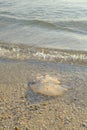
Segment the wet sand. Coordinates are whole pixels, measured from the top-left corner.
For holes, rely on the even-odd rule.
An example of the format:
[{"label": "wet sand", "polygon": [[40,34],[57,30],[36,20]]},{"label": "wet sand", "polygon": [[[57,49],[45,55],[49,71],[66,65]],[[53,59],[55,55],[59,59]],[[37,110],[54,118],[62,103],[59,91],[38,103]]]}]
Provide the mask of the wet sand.
[{"label": "wet sand", "polygon": [[[86,130],[87,128],[87,67],[83,66],[78,66],[63,64],[59,64],[47,62],[36,61],[30,60],[22,61],[16,60],[0,59],[0,130]],[[64,95],[54,97],[46,96],[36,93],[32,92],[30,88],[29,83],[33,82],[37,75],[38,74],[44,75],[48,74],[56,77],[60,80],[61,84],[67,87],[68,91],[63,94]]]}]

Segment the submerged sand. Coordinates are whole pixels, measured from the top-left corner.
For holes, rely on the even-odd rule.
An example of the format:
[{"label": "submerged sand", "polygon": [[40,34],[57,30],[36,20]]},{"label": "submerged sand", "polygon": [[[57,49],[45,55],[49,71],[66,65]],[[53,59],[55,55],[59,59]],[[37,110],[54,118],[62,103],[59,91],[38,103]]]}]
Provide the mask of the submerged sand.
[{"label": "submerged sand", "polygon": [[[1,60],[0,63],[0,130],[86,130],[87,128],[87,72],[86,74],[87,68],[85,67],[76,67],[65,65],[65,66],[61,64],[60,65],[54,64],[35,61],[27,61]],[[38,73],[44,76],[44,75],[48,75],[57,77],[61,83],[62,86],[67,86],[65,87],[69,90],[60,96],[53,97],[49,96],[42,95],[37,93],[34,93],[30,88],[29,84],[33,82],[35,79]]]}]

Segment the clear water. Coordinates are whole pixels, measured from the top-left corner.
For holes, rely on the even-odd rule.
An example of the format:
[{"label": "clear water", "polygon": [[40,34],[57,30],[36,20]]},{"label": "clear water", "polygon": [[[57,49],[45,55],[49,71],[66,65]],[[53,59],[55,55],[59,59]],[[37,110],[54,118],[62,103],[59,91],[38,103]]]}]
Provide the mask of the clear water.
[{"label": "clear water", "polygon": [[77,50],[87,51],[87,0],[0,0],[0,41],[8,43],[8,42],[12,43],[16,43],[20,44],[21,43],[36,46],[52,48],[64,49]]}]

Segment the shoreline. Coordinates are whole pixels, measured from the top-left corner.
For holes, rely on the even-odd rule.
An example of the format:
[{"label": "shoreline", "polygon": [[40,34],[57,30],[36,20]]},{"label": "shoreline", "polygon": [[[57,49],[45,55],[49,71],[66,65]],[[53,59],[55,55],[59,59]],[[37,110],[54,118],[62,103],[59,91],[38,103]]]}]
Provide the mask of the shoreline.
[{"label": "shoreline", "polygon": [[[0,130],[8,130],[6,129],[13,130],[26,130],[24,129],[31,130],[61,130],[79,130],[86,130],[87,128],[87,93],[86,95],[87,89],[87,72],[86,74],[87,68],[82,67],[78,66],[77,67],[69,65],[65,65],[65,69],[63,64],[59,64],[46,62],[36,61],[18,61],[7,60],[6,62],[4,61],[0,61],[0,114]],[[63,95],[55,97],[45,96],[35,93],[31,92],[30,87],[29,89],[28,83],[34,80],[38,73],[42,75],[49,74],[49,75],[58,77],[62,84],[68,86],[68,91],[63,94]]]},{"label": "shoreline", "polygon": [[64,63],[69,64],[82,65],[86,66],[87,64],[87,52],[85,51],[71,50],[61,49],[45,48],[40,47],[36,46],[32,46],[21,44],[14,44],[6,43],[8,44],[4,43],[0,43],[0,58],[5,59],[21,60],[35,60],[44,61],[48,62],[46,61],[57,63]]}]

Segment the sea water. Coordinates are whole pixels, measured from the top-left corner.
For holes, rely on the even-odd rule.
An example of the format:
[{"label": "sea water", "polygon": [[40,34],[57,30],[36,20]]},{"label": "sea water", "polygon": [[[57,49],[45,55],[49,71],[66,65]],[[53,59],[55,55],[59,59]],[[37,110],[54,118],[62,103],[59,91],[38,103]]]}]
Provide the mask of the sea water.
[{"label": "sea water", "polygon": [[[77,57],[80,56],[81,51],[85,53],[83,57],[82,53],[81,52],[81,57],[83,60],[84,56],[87,61],[87,52],[86,54],[87,48],[87,0],[0,0],[0,42],[16,44],[22,44],[30,46],[37,47],[52,49],[58,49],[62,51],[62,50],[73,50],[73,57],[77,58],[76,57],[76,52],[74,55],[74,51],[80,51]],[[44,56],[44,52],[37,53],[37,52],[34,54],[45,57]],[[71,55],[69,51],[67,55],[66,53],[62,52],[59,54],[63,53],[63,57],[64,56],[65,53],[66,55],[66,57]]]}]

